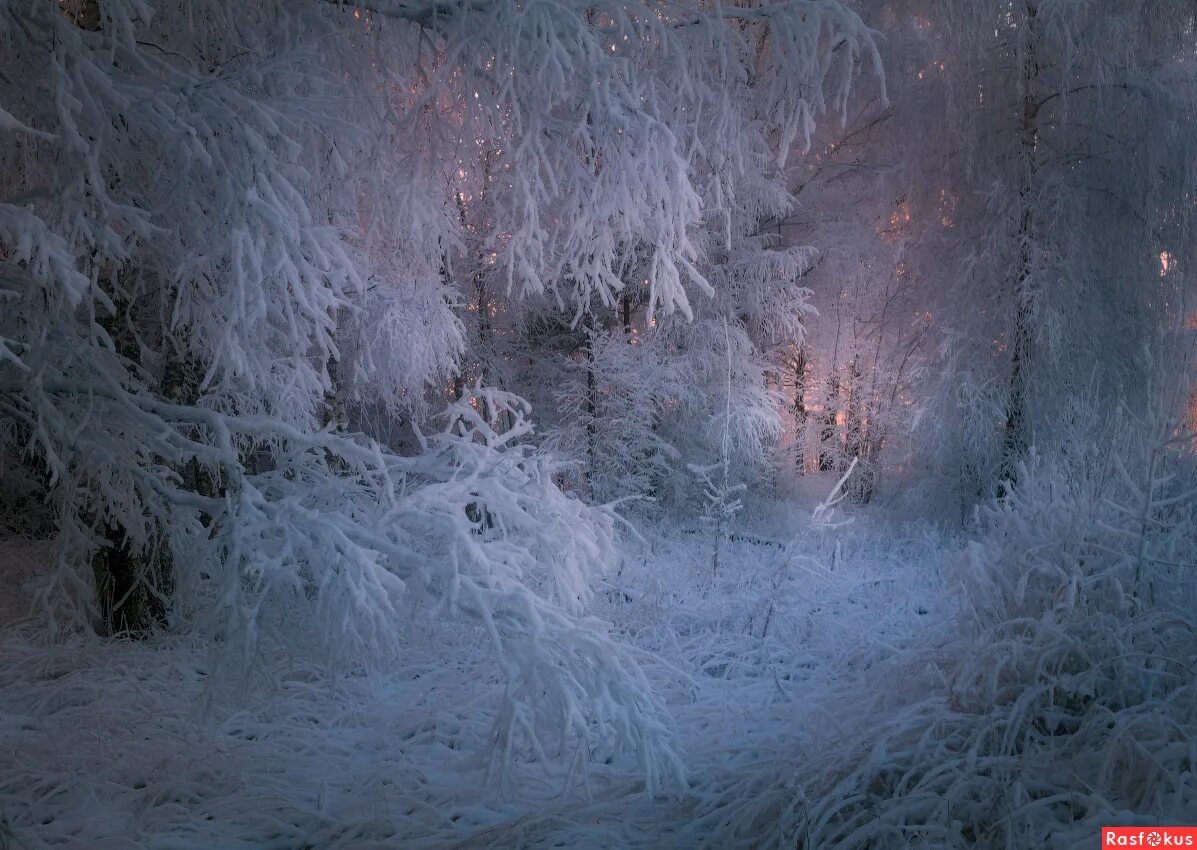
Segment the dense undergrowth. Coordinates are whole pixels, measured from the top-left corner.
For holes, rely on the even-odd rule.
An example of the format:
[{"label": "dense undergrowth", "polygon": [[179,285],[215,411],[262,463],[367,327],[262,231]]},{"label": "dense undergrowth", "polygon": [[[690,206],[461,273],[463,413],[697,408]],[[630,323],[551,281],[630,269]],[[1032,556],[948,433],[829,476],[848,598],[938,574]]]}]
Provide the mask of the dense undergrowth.
[{"label": "dense undergrowth", "polygon": [[[503,705],[503,681],[476,626],[424,610],[407,611],[403,652],[383,674],[333,667],[319,659],[263,655],[249,679],[213,682],[210,647],[167,635],[143,642],[84,640],[49,647],[35,622],[14,617],[20,601],[11,596],[0,646],[0,846],[125,848],[615,847],[1091,847],[1104,823],[1181,822],[1197,811],[1197,650],[1182,572],[1156,557],[1183,521],[1162,491],[1146,545],[1127,531],[1143,521],[1121,509],[1116,477],[1072,479],[1060,468],[1033,463],[1015,494],[980,513],[966,534],[889,518],[878,508],[837,529],[811,527],[809,504],[788,502],[753,511],[722,546],[721,569],[714,572],[709,529],[662,524],[622,543],[622,562],[599,582],[592,608],[630,648],[672,716],[686,773],[685,784],[649,794],[632,758],[598,741],[585,753],[568,737],[553,752],[516,751],[501,778],[488,769],[489,739]],[[47,551],[45,545],[8,543],[3,555],[32,576]]]},{"label": "dense undergrowth", "polygon": [[[1197,643],[1192,616],[1193,566],[1150,556],[1192,530],[1191,458],[1181,457],[1168,475],[1163,493],[1152,483],[1137,488],[1129,475],[1105,477],[1100,464],[1081,476],[1052,463],[1023,466],[1017,490],[977,514],[978,537],[948,559],[945,587],[957,595],[950,628],[895,652],[858,675],[835,682],[823,699],[838,707],[842,732],[835,740],[813,743],[796,739],[770,772],[745,774],[709,808],[721,845],[825,847],[1092,847],[1104,823],[1185,823],[1197,810]],[[1141,507],[1138,512],[1126,509],[1128,496]]]}]

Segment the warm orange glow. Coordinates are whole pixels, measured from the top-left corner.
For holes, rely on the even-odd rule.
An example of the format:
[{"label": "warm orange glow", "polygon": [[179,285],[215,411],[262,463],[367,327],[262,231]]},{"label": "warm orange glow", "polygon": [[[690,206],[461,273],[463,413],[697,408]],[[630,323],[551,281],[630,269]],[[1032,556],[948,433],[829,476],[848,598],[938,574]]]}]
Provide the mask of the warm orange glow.
[{"label": "warm orange glow", "polygon": [[[941,61],[931,63],[931,68],[941,72],[945,71],[945,63]],[[917,73],[917,78],[921,80],[925,79],[926,73],[926,69],[919,69]]]},{"label": "warm orange glow", "polygon": [[888,217],[887,226],[877,226],[877,232],[885,241],[890,242],[896,241],[903,233],[912,220],[912,214],[909,203],[904,200],[898,202]]},{"label": "warm orange glow", "polygon": [[891,213],[889,221],[891,226],[896,227],[911,221],[911,214],[908,202],[904,201],[899,204],[897,209]]},{"label": "warm orange glow", "polygon": [[1174,259],[1170,252],[1163,250],[1159,253],[1160,275],[1161,278],[1165,277],[1174,265]]}]

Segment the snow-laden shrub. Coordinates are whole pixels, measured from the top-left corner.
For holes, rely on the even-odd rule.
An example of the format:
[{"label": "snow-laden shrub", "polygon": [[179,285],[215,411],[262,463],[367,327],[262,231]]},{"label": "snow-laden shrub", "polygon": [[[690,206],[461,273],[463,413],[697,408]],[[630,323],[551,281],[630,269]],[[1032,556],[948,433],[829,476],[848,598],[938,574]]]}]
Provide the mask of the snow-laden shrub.
[{"label": "snow-laden shrub", "polygon": [[[729,781],[705,812],[721,846],[846,848],[1091,846],[1103,824],[1184,821],[1197,797],[1197,684],[1193,677],[1197,649],[1192,610],[1153,604],[1139,572],[1140,556],[1162,568],[1155,551],[1192,532],[1193,457],[1174,450],[1185,444],[1168,431],[1122,431],[1122,443],[1107,451],[1107,466],[1033,459],[1018,470],[1018,483],[1005,498],[979,512],[981,534],[960,556],[952,578],[961,599],[958,621],[921,650],[901,650],[818,701],[834,709],[835,731],[822,740],[807,740],[788,747],[782,764]],[[1168,493],[1146,512],[1129,510],[1127,501],[1158,490],[1162,467],[1130,466],[1141,452],[1168,452]],[[1157,575],[1155,597],[1182,593],[1182,577]]]},{"label": "snow-laden shrub", "polygon": [[[676,779],[679,771],[663,709],[629,651],[611,639],[604,623],[583,615],[593,572],[614,561],[614,514],[564,494],[554,482],[555,462],[519,440],[532,432],[526,403],[510,394],[477,388],[447,409],[442,430],[419,438],[425,450],[413,457],[395,455],[365,437],[269,429],[276,442],[265,469],[256,471],[230,461],[239,440],[255,436],[261,420],[163,405],[137,397],[109,398],[118,412],[136,412],[141,403],[168,420],[176,415],[207,433],[205,442],[188,443],[177,433],[164,432],[146,444],[146,452],[178,451],[183,461],[205,461],[220,492],[215,497],[172,490],[166,512],[146,517],[147,526],[170,527],[174,574],[173,617],[176,629],[195,629],[219,647],[218,661],[243,671],[260,652],[277,648],[324,657],[339,667],[375,666],[398,653],[404,601],[460,612],[483,624],[506,684],[493,742],[493,768],[506,767],[520,745],[544,759],[543,734],[577,741],[584,758],[596,738],[636,752],[651,786]],[[64,609],[53,601],[90,592],[90,581],[65,558],[44,591],[51,611]],[[130,516],[149,510],[153,502],[135,502],[144,483],[133,469],[123,506]]]},{"label": "snow-laden shrub", "polygon": [[566,370],[560,389],[554,393],[563,421],[552,435],[564,453],[576,459],[586,472],[585,490],[593,500],[633,499],[630,509],[642,514],[658,497],[679,463],[680,451],[660,426],[667,409],[677,405],[679,398],[691,393],[680,364],[674,360],[658,334],[632,338],[622,330],[593,330],[573,357],[565,360]]}]

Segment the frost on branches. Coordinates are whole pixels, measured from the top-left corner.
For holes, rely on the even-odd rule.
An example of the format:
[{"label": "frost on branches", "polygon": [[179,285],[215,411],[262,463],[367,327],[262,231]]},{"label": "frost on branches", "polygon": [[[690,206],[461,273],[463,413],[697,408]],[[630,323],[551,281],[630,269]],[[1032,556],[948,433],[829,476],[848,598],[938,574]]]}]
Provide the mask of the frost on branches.
[{"label": "frost on branches", "polygon": [[[135,633],[159,626],[194,630],[221,644],[225,659],[250,662],[265,644],[363,662],[393,646],[400,600],[426,600],[472,616],[488,632],[508,684],[494,745],[503,756],[520,733],[540,747],[543,720],[582,739],[608,732],[636,750],[651,781],[678,778],[661,708],[632,657],[583,613],[590,573],[612,561],[612,514],[561,492],[552,459],[532,448],[528,406],[511,394],[451,383],[464,351],[462,268],[492,269],[507,298],[535,297],[579,316],[630,287],[619,273],[633,251],[643,259],[642,293],[649,315],[693,314],[692,295],[713,291],[704,267],[709,233],[721,232],[742,181],[766,184],[824,111],[842,112],[859,60],[877,61],[871,33],[853,13],[830,1],[740,5],[537,2],[302,2],[156,4],[139,0],[4,1],[0,13],[0,451],[25,526],[55,537],[58,565],[39,595],[57,627]],[[449,403],[438,428],[427,436],[429,416]]]}]

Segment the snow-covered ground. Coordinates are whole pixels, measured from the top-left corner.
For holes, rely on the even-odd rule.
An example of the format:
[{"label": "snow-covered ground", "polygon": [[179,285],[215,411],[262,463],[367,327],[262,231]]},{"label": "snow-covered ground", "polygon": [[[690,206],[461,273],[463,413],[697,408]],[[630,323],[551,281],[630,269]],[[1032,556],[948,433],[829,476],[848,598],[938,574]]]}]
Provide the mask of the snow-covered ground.
[{"label": "snow-covered ground", "polygon": [[[255,666],[263,678],[230,687],[209,684],[210,651],[181,639],[107,643],[78,640],[48,649],[36,623],[16,616],[28,603],[10,592],[0,642],[0,835],[13,847],[159,848],[473,846],[690,846],[712,841],[734,800],[720,799],[757,773],[775,770],[779,747],[815,741],[823,751],[842,735],[841,687],[877,661],[922,640],[945,619],[938,567],[943,540],[926,528],[883,524],[818,531],[808,527],[809,509],[790,504],[776,506],[771,517],[741,522],[724,550],[720,575],[712,576],[711,535],[706,529],[644,528],[642,541],[627,540],[623,563],[601,580],[593,610],[624,640],[644,650],[642,664],[671,707],[690,785],[648,796],[631,763],[601,754],[587,772],[565,760],[549,770],[526,764],[502,783],[484,783],[487,737],[502,687],[487,647],[474,625],[412,610],[405,656],[383,677],[328,671],[318,660],[269,660]],[[47,553],[44,544],[6,544],[5,558],[30,576]]]},{"label": "snow-covered ground", "polygon": [[[428,610],[409,611],[404,653],[383,676],[329,669],[320,659],[260,658],[252,681],[214,683],[212,650],[169,636],[143,642],[72,641],[48,648],[35,622],[14,616],[24,602],[10,594],[0,639],[0,848],[238,848],[551,847],[1094,846],[1099,823],[1183,820],[1197,815],[1197,744],[1192,681],[1178,685],[1172,661],[1154,665],[1143,685],[1139,665],[1110,670],[1148,645],[1176,657],[1162,624],[1110,626],[1110,643],[1084,647],[1092,664],[1066,670],[1054,659],[1062,638],[1039,643],[1035,628],[975,650],[963,635],[958,581],[965,543],[928,525],[887,519],[875,509],[866,520],[831,530],[810,527],[810,506],[787,501],[740,521],[724,548],[720,573],[713,575],[710,531],[663,524],[625,541],[623,562],[601,579],[592,610],[640,652],[640,662],[672,713],[687,784],[648,794],[629,756],[596,751],[572,758],[567,744],[548,765],[524,759],[502,776],[488,776],[487,746],[503,683],[477,627]],[[45,558],[45,544],[6,544],[4,557],[31,575]],[[1122,689],[1116,697],[1094,696],[1091,672]]]}]

